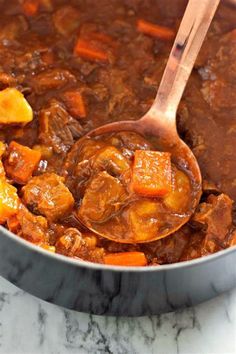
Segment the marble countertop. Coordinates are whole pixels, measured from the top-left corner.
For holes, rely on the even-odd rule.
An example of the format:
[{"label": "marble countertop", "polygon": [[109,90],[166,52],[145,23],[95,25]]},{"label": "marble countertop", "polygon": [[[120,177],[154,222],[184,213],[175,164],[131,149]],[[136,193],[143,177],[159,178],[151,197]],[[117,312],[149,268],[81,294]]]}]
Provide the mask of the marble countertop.
[{"label": "marble countertop", "polygon": [[198,306],[177,312],[153,317],[127,318],[101,317],[78,313],[60,308],[37,299],[23,292],[0,277],[0,353],[7,354],[65,354],[69,353],[90,354],[100,353],[125,354],[133,354],[137,353],[148,354],[170,354],[174,353],[187,354],[236,354],[236,289]]}]

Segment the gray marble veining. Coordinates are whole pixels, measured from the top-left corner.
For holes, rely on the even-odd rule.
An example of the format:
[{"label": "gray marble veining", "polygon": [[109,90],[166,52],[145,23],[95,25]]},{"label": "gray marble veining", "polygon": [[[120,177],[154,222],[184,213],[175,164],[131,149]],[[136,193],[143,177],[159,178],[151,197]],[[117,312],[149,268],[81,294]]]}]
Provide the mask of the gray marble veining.
[{"label": "gray marble veining", "polygon": [[59,354],[76,353],[83,354],[92,353],[133,354],[137,353],[148,354],[170,354],[174,353],[187,354],[236,354],[236,289],[198,306],[177,312],[151,317],[129,318],[102,317],[73,312],[47,303],[37,299],[16,288],[0,277],[0,353],[7,354]]}]

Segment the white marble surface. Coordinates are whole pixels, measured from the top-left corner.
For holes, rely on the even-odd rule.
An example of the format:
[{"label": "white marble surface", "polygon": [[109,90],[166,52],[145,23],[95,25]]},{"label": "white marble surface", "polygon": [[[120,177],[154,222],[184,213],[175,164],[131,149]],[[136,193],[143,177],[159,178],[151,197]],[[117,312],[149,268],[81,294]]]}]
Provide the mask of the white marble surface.
[{"label": "white marble surface", "polygon": [[95,316],[69,311],[41,301],[27,294],[0,278],[0,353],[7,354],[63,354],[72,353],[87,354],[108,353],[121,354],[125,353],[132,354],[136,353],[149,354],[170,354],[174,353],[187,354],[236,354],[236,289],[215,299],[193,308],[178,312],[159,316],[136,318],[111,318]]}]

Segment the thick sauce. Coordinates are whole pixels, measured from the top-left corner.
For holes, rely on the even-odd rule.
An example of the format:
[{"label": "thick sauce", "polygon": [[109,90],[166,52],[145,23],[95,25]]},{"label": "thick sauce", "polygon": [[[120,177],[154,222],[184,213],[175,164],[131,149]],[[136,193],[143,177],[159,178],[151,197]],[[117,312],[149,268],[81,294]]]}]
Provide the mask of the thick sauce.
[{"label": "thick sauce", "polygon": [[[202,201],[190,222],[174,234],[158,241],[141,244],[138,238],[152,239],[151,235],[163,226],[164,217],[156,217],[160,210],[155,209],[160,202],[144,196],[127,204],[127,191],[115,180],[118,173],[94,158],[99,149],[104,149],[104,141],[89,142],[82,153],[78,146],[78,139],[95,127],[118,120],[138,119],[146,112],[155,96],[186,2],[181,0],[122,0],[79,1],[51,0],[0,0],[0,153],[2,160],[0,167],[0,223],[21,237],[52,252],[100,263],[127,265],[146,265],[171,263],[203,256],[236,244],[236,232],[234,228],[232,206],[236,196],[236,161],[234,155],[236,131],[236,9],[222,4],[213,22],[186,89],[178,111],[178,129],[181,136],[193,150],[199,162],[204,181]],[[124,238],[119,242],[109,241],[90,232],[81,223],[84,219],[95,222],[109,232],[113,218],[122,204]],[[139,137],[127,136],[117,148],[122,157],[117,166],[129,170],[135,150],[153,150],[149,141],[138,141]],[[174,200],[179,202],[177,209],[184,211],[184,203],[188,203],[188,180],[184,188],[186,201],[180,192]],[[173,210],[173,199],[166,200],[161,199],[161,208],[171,209],[171,223],[177,217]],[[113,140],[106,145],[109,164],[117,147]],[[98,200],[96,191],[105,188],[112,200]],[[125,243],[125,233],[129,231],[131,223],[135,244]],[[122,174],[124,185],[128,187],[130,175]],[[100,203],[101,208],[96,208],[96,203]]]}]

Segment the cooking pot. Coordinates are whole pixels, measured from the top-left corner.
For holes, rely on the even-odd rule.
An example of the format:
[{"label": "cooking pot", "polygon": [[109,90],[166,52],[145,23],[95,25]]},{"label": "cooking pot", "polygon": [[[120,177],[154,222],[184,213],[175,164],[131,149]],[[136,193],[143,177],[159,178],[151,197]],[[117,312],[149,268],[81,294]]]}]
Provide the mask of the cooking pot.
[{"label": "cooking pot", "polygon": [[135,316],[160,314],[200,303],[234,287],[236,283],[236,246],[209,256],[190,261],[168,265],[134,268],[136,267],[121,267],[107,266],[76,260],[46,251],[18,237],[0,226],[0,274],[15,285],[31,294],[49,302],[74,310],[102,315]]},{"label": "cooking pot", "polygon": [[[4,228],[0,226],[0,275],[27,292],[44,300],[73,310],[102,315],[135,316],[158,314],[176,310],[183,307],[196,305],[236,286],[236,246],[205,257],[190,261],[167,265],[143,267],[124,267],[106,266],[77,260],[57,254],[53,254],[26,241],[15,235]],[[230,0],[234,5],[236,0]]]}]

